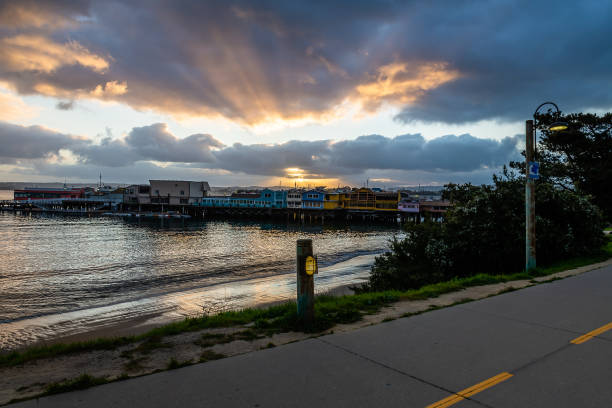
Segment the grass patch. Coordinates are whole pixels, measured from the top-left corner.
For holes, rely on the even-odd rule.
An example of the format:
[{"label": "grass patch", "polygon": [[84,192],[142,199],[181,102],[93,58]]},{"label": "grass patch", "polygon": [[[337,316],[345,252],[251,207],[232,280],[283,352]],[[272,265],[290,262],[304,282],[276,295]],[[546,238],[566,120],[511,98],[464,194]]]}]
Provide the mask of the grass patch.
[{"label": "grass patch", "polygon": [[107,383],[109,381],[103,377],[97,377],[91,376],[87,374],[83,374],[71,380],[66,380],[61,382],[57,382],[49,384],[42,395],[51,395],[65,392],[85,389],[90,387]]}]

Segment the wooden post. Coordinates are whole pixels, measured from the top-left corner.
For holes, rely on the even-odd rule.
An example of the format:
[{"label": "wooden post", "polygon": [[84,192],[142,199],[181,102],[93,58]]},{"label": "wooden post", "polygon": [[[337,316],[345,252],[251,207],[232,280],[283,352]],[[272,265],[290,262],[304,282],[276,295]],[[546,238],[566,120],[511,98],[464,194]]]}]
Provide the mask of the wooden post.
[{"label": "wooden post", "polygon": [[306,257],[313,256],[312,239],[301,239],[297,241],[297,249],[296,253],[297,257],[297,309],[298,317],[304,324],[305,328],[311,327],[314,320],[314,276],[306,274]]}]

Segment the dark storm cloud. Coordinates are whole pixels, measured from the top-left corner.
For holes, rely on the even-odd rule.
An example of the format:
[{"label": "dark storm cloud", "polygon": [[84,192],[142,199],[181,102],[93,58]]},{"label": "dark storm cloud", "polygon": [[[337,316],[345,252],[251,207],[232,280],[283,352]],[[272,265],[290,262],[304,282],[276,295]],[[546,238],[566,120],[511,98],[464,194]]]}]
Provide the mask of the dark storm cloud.
[{"label": "dark storm cloud", "polygon": [[140,162],[168,162],[191,169],[195,168],[263,176],[278,176],[324,178],[362,174],[371,170],[385,170],[416,171],[434,173],[445,172],[470,172],[496,168],[518,157],[517,145],[521,137],[506,137],[500,141],[476,138],[470,135],[449,135],[427,140],[419,134],[408,134],[391,138],[378,135],[361,136],[355,139],[336,142],[329,140],[307,141],[290,141],[285,143],[268,145],[261,144],[225,146],[209,134],[194,134],[181,139],[169,132],[166,125],[162,123],[133,128],[125,137],[114,139],[107,137],[96,143],[90,140],[58,133],[35,126],[27,127],[0,123],[0,157],[3,163],[13,163],[20,159],[43,159],[58,154],[61,149],[70,150],[81,164],[108,167],[128,167]]},{"label": "dark storm cloud", "polygon": [[238,143],[218,151],[214,152],[217,161],[216,166],[227,170],[248,173],[266,175],[284,175],[287,168],[297,168],[316,173],[320,172],[339,174],[343,174],[343,169],[338,168],[333,170],[328,167],[332,159],[330,141],[320,140],[322,141],[290,141],[282,144],[266,145],[261,144],[245,145]]},{"label": "dark storm cloud", "polygon": [[361,136],[355,139],[333,143],[328,141],[299,142],[295,141],[274,145],[247,145],[238,144],[213,152],[217,160],[216,167],[229,170],[268,175],[278,175],[292,173],[288,168],[300,168],[304,173],[304,177],[317,177],[321,178],[362,173],[367,170],[376,169],[434,172],[468,172],[488,168],[497,168],[510,160],[518,158],[517,144],[520,137],[507,137],[500,141],[489,139],[480,139],[466,134],[458,136],[452,135],[444,136],[427,141],[419,134],[408,134],[391,138],[378,135]]},{"label": "dark storm cloud", "polygon": [[61,149],[74,149],[88,143],[86,140],[76,137],[55,132],[39,126],[31,126],[27,127],[0,122],[0,164],[14,163],[19,159],[36,159],[47,158],[54,155],[58,155]]},{"label": "dark storm cloud", "polygon": [[[457,123],[488,119],[514,120],[528,117],[540,102],[553,98],[566,111],[588,108],[608,109],[612,104],[609,41],[612,36],[612,3],[600,1],[512,1],[454,1],[450,7],[447,1],[410,2],[252,1],[203,2],[199,1],[138,1],[102,0],[89,2],[0,2],[0,21],[15,17],[15,22],[0,29],[0,79],[11,82],[21,93],[39,93],[66,98],[90,96],[121,101],[137,108],[151,108],[169,113],[219,115],[251,124],[277,118],[295,118],[325,114],[348,98],[371,110],[387,102],[404,107],[397,119]],[[127,88],[105,85],[114,82]],[[403,67],[398,71],[391,71],[389,67]]]},{"label": "dark storm cloud", "polygon": [[462,77],[428,92],[416,104],[405,108],[399,119],[406,121],[416,119],[457,123],[493,118],[500,118],[512,120],[529,118],[538,104],[547,100],[556,100],[564,111],[598,107],[608,110],[612,105],[612,76],[609,68],[612,64],[612,54],[606,52],[612,33],[609,17],[612,13],[612,3],[596,0],[581,2],[566,1],[454,2],[452,8],[441,2],[416,2],[404,16],[405,23],[402,29],[403,53],[411,52],[429,58],[441,57],[462,73]]}]

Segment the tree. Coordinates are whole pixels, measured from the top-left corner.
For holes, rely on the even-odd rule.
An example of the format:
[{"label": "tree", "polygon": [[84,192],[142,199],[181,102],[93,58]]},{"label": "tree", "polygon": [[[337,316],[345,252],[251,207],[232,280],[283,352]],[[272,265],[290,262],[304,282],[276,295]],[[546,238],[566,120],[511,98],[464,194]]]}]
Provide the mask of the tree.
[{"label": "tree", "polygon": [[[541,172],[544,180],[562,188],[574,190],[583,195],[590,195],[593,201],[603,212],[608,221],[612,221],[612,112],[602,115],[583,113],[576,113],[563,116],[549,114],[538,116],[538,126],[542,132],[538,149],[538,159],[541,163]],[[568,130],[553,132],[547,130],[548,126],[555,121],[563,121],[568,123]]]}]

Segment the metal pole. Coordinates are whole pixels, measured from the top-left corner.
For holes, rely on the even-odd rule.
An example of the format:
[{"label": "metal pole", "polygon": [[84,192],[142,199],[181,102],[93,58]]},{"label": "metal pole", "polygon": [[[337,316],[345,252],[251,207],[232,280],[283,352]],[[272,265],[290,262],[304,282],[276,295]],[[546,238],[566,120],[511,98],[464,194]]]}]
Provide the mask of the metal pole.
[{"label": "metal pole", "polygon": [[530,271],[536,267],[536,245],[535,216],[535,180],[529,177],[529,163],[534,160],[534,125],[532,120],[526,120],[526,184],[525,197],[526,219],[526,260],[525,267],[526,271]]},{"label": "metal pole", "polygon": [[313,255],[312,240],[310,239],[299,239],[297,242],[297,307],[298,318],[304,323],[305,328],[311,327],[314,320],[314,276],[306,274],[306,258]]}]

